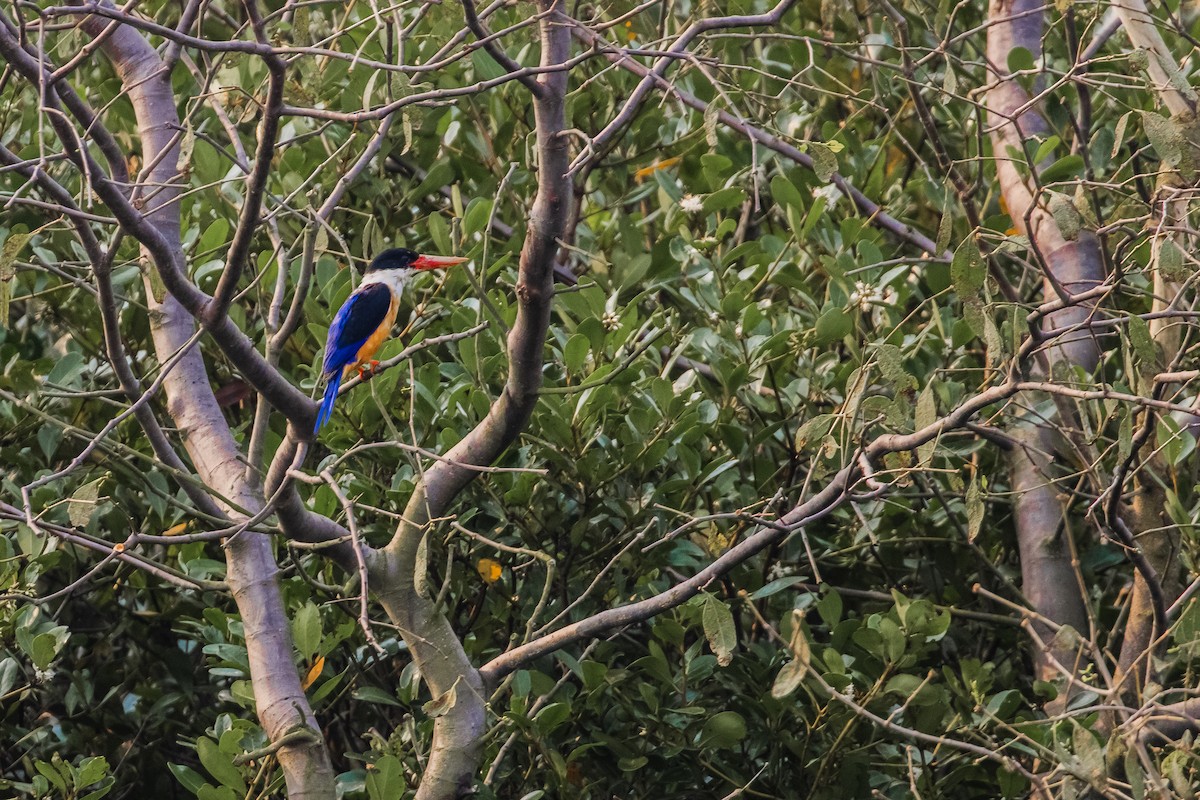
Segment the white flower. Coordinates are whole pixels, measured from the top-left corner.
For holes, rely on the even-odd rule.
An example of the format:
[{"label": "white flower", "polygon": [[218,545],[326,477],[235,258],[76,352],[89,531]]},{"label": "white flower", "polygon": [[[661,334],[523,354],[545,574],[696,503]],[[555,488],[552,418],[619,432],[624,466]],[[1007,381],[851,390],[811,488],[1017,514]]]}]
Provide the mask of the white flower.
[{"label": "white flower", "polygon": [[686,212],[691,213],[695,213],[701,211],[703,207],[703,201],[699,196],[691,194],[685,194],[679,203],[680,208]]},{"label": "white flower", "polygon": [[794,567],[777,562],[768,570],[767,577],[768,580],[776,580],[794,574],[796,571]]},{"label": "white flower", "polygon": [[854,289],[849,298],[852,305],[856,305],[860,310],[865,312],[871,310],[872,306],[891,306],[895,304],[897,299],[897,292],[890,286],[882,288],[870,285],[863,281],[857,281]]},{"label": "white flower", "polygon": [[869,310],[872,304],[882,299],[882,296],[878,288],[861,281],[855,283],[855,289],[849,297],[851,304],[858,306],[860,310],[865,311]]}]

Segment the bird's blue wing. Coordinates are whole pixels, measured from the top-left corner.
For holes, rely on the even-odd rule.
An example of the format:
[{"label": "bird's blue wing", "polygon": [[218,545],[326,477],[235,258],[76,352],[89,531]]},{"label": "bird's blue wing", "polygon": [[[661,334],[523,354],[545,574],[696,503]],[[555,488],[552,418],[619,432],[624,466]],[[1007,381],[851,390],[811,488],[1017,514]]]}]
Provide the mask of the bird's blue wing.
[{"label": "bird's blue wing", "polygon": [[384,284],[372,283],[363,286],[351,294],[336,315],[329,329],[323,368],[323,373],[328,377],[353,362],[360,348],[386,318],[392,301],[391,291]]}]

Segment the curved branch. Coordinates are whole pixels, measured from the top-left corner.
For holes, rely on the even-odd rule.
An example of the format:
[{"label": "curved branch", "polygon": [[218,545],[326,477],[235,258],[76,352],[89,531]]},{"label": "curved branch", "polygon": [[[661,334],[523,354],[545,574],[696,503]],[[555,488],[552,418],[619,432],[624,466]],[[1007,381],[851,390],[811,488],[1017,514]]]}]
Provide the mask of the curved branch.
[{"label": "curved branch", "polygon": [[[283,104],[286,67],[283,59],[273,53],[264,57],[269,74],[267,95],[257,133],[258,142],[252,170],[247,179],[243,204],[236,229],[230,244],[225,266],[211,300],[207,303],[198,318],[207,326],[211,326],[225,315],[237,289],[239,281],[246,268],[251,243],[258,224],[267,182],[273,168],[272,164]],[[243,0],[259,43],[267,44],[265,28],[255,0]]]},{"label": "curved branch", "polygon": [[853,463],[839,471],[825,488],[808,500],[798,505],[779,520],[779,524],[761,528],[727,551],[695,575],[665,591],[644,600],[604,611],[505,652],[479,669],[487,686],[494,686],[506,675],[535,659],[576,642],[596,637],[614,629],[646,620],[680,605],[703,590],[707,585],[728,571],[791,533],[831,513],[848,497],[848,490],[859,467]]},{"label": "curved branch", "polygon": [[[154,48],[132,28],[122,25],[104,41],[103,51],[112,62],[132,103],[147,167],[146,183],[159,188],[159,202],[143,215],[109,181],[95,175],[95,189],[153,259],[169,289],[180,289],[158,298],[149,279],[146,284],[152,336],[160,359],[181,349],[195,334],[195,308],[189,305],[203,294],[184,277],[179,213],[178,120],[170,76]],[[292,662],[292,644],[270,537],[247,529],[226,541],[227,581],[242,617],[257,714],[264,730],[273,742],[298,729],[320,731]],[[164,380],[170,415],[183,434],[184,443],[203,481],[253,516],[266,508],[262,497],[246,477],[242,455],[214,395],[201,351],[192,347]],[[320,735],[280,747],[278,757],[292,799],[316,800],[334,795],[334,774]],[[299,417],[313,405],[262,359],[247,338],[226,317],[210,329],[219,343],[239,340],[262,367],[302,400]],[[83,27],[93,35],[106,27],[99,18],[84,20]],[[4,49],[6,32],[0,30],[0,49]],[[270,397],[269,385],[259,389]]]},{"label": "curved branch", "polygon": [[[834,173],[829,179],[837,188],[852,200],[861,213],[874,225],[885,230],[921,250],[933,254],[938,250],[936,243],[907,224],[887,214],[881,206],[866,196],[839,173]],[[814,170],[814,163],[811,157],[794,146],[721,108],[716,114],[718,122],[752,141],[797,163],[809,170]],[[650,70],[631,58],[592,30],[576,20],[568,19],[573,36],[589,46],[598,48],[609,61],[634,74],[644,77],[651,76]],[[655,82],[659,89],[672,95],[685,105],[703,113],[709,113],[709,104],[661,77],[656,77]]]},{"label": "curved branch", "polygon": [[542,94],[542,85],[532,76],[528,74],[523,74],[521,65],[509,56],[492,36],[478,16],[473,0],[461,0],[467,25],[476,36],[480,45],[497,64],[502,67],[505,71],[519,75],[518,80],[536,97]]},{"label": "curved branch", "polygon": [[[97,196],[106,203],[123,228],[144,247],[170,296],[193,317],[200,315],[211,299],[188,279],[183,251],[172,243],[179,241],[178,206],[178,119],[168,81],[156,51],[132,29],[123,26],[105,41],[104,51],[114,63],[133,103],[139,126],[155,135],[155,158],[147,158],[150,182],[157,187],[155,206],[143,213],[125,193],[125,188],[108,179],[87,151],[78,147],[74,130],[59,113],[48,115],[68,157],[84,172]],[[225,316],[206,329],[250,384],[291,420],[311,429],[317,404],[297,389],[261,356],[250,339]],[[49,78],[49,72],[23,49],[5,25],[0,25],[0,55],[31,83],[39,86]],[[98,32],[106,28],[101,20],[97,18],[84,21],[84,28]],[[59,96],[47,86],[45,99],[54,107]]]},{"label": "curved branch", "polygon": [[706,31],[739,27],[755,27],[775,25],[794,4],[796,0],[780,0],[771,11],[756,15],[737,15],[701,19],[693,24],[677,37],[673,44],[647,73],[632,92],[619,112],[590,142],[587,149],[571,163],[568,174],[574,174],[589,160],[591,153],[600,152],[616,137],[635,116],[648,93],[664,76],[670,65],[686,52],[689,44],[698,36]]}]

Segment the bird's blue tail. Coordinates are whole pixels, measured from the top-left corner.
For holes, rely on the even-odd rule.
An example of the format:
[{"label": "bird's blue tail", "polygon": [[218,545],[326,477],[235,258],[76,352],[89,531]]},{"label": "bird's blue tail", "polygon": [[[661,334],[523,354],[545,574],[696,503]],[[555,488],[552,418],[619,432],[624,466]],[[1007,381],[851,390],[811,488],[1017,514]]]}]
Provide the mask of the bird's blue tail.
[{"label": "bird's blue tail", "polygon": [[322,403],[319,409],[314,429],[314,435],[318,433],[321,428],[329,419],[332,413],[333,407],[338,394],[343,375],[343,371],[339,368],[328,381],[325,391]]}]

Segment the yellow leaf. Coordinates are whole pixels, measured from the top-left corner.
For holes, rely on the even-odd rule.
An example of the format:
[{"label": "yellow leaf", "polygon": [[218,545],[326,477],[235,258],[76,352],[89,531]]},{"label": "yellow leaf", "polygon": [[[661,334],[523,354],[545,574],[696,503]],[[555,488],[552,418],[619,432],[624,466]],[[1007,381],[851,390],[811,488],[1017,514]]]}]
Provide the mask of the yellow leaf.
[{"label": "yellow leaf", "polygon": [[635,172],[635,179],[639,181],[661,170],[676,165],[681,160],[680,157],[672,157],[655,163],[647,167],[640,169]]},{"label": "yellow leaf", "polygon": [[306,675],[302,683],[302,690],[307,690],[322,673],[325,662],[324,656],[318,656],[315,662]]},{"label": "yellow leaf", "polygon": [[477,563],[476,568],[482,580],[489,585],[496,582],[501,577],[502,571],[501,565],[495,560],[488,558],[482,558]]},{"label": "yellow leaf", "polygon": [[173,536],[180,535],[188,531],[192,526],[192,521],[186,521],[173,526],[162,533],[163,536]]}]

